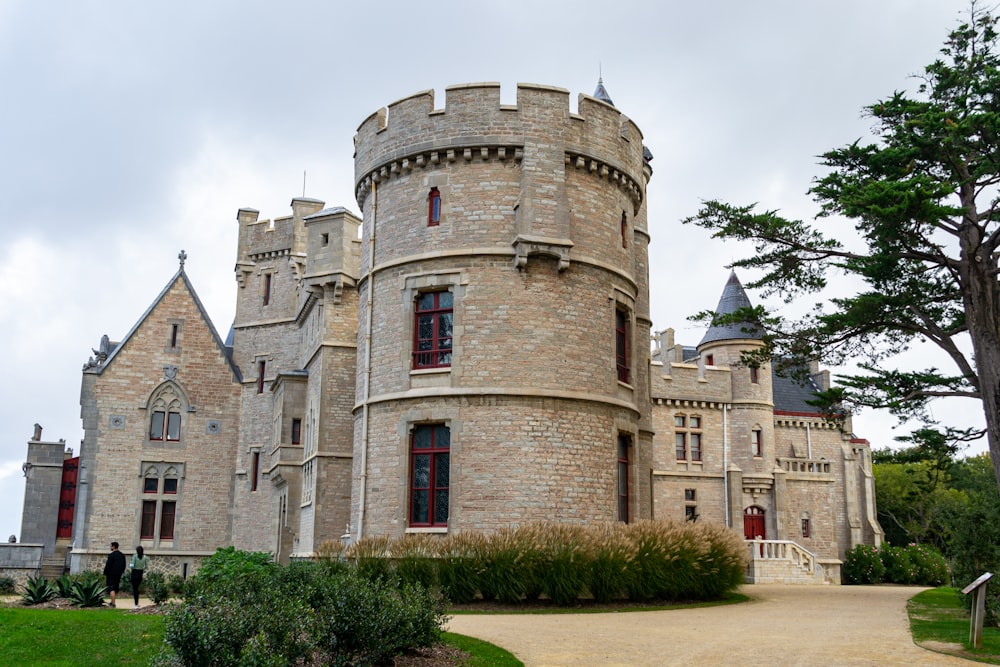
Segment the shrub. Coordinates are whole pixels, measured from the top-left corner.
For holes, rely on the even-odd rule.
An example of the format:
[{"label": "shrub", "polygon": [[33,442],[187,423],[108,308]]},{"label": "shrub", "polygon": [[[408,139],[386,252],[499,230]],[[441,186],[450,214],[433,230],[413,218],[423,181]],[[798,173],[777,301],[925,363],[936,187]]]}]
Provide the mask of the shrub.
[{"label": "shrub", "polygon": [[57,597],[58,593],[57,589],[51,583],[41,576],[34,576],[29,578],[26,582],[21,596],[24,603],[29,605],[40,604]]},{"label": "shrub", "polygon": [[369,579],[355,568],[328,568],[327,563],[297,562],[287,567],[268,567],[262,572],[251,572],[214,584],[201,583],[200,594],[167,613],[166,638],[182,665],[276,665],[297,664],[366,665],[383,664],[405,648],[429,645],[438,639],[443,618],[439,602],[420,586],[398,585],[383,578]]},{"label": "shrub", "polygon": [[63,596],[69,598],[75,606],[82,607],[99,607],[103,605],[104,601],[105,585],[99,581],[88,581],[80,579],[71,581],[69,595]]},{"label": "shrub", "polygon": [[270,577],[278,566],[274,562],[271,554],[264,552],[256,552],[238,551],[233,547],[219,548],[214,554],[202,562],[196,574],[188,580],[185,589],[188,596],[208,595],[224,591],[229,586],[234,584],[265,580]]},{"label": "shrub", "polygon": [[890,583],[909,584],[915,581],[917,573],[917,569],[911,562],[908,548],[885,545],[879,551],[879,555],[885,570],[883,577],[883,582]]},{"label": "shrub", "polygon": [[16,583],[14,579],[3,575],[0,579],[0,595],[11,595],[16,593]]},{"label": "shrub", "polygon": [[916,570],[916,575],[913,583],[928,586],[939,586],[947,584],[950,580],[947,563],[942,554],[929,545],[917,544],[907,547],[910,559]]},{"label": "shrub", "polygon": [[880,557],[878,547],[860,544],[847,551],[842,570],[844,582],[848,584],[873,584],[881,582],[885,573],[885,568]]},{"label": "shrub", "polygon": [[715,524],[697,523],[696,543],[701,547],[695,557],[694,568],[697,575],[694,580],[696,597],[700,599],[716,599],[721,597],[727,592],[735,589],[742,583],[746,564],[747,554],[744,541],[739,534],[723,526]]},{"label": "shrub", "polygon": [[182,596],[185,590],[186,580],[181,575],[173,574],[166,577],[166,585],[168,590],[171,595]]},{"label": "shrub", "polygon": [[149,596],[155,604],[159,605],[167,601],[170,597],[170,589],[167,585],[166,580],[163,574],[159,572],[150,572],[143,577],[143,584],[146,588]]}]

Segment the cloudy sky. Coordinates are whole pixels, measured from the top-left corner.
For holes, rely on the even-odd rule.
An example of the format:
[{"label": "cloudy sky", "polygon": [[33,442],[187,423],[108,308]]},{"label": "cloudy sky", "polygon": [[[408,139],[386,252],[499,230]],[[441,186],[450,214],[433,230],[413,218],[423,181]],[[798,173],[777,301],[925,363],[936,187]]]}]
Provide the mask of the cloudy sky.
[{"label": "cloudy sky", "polygon": [[[105,332],[115,341],[126,334],[177,269],[177,252],[187,250],[187,272],[223,337],[234,317],[236,213],[241,206],[260,209],[262,219],[287,215],[291,197],[304,195],[358,211],[353,195],[352,136],[360,122],[378,108],[420,90],[435,89],[439,107],[449,84],[500,81],[505,103],[514,103],[516,82],[556,85],[570,90],[574,110],[578,93],[592,94],[600,71],[617,108],[637,122],[655,158],[648,192],[653,328],[675,327],[680,342],[696,344],[703,333],[685,318],[716,303],[732,262],[744,249],[710,240],[705,231],[678,225],[706,198],[761,204],[801,218],[816,212],[805,191],[820,172],[815,155],[866,135],[869,125],[859,110],[898,89],[915,90],[914,75],[935,58],[947,34],[968,11],[966,0],[759,0],[650,1],[532,0],[347,3],[313,0],[113,1],[46,3],[35,0],[0,0],[0,346],[9,353],[0,409],[0,538],[19,533],[24,484],[21,468],[34,422],[43,425],[45,440],[63,439],[78,454],[80,369]],[[867,412],[855,420],[855,431],[877,446],[891,444],[890,420]],[[949,408],[946,415],[962,424],[978,418],[973,409]]]}]

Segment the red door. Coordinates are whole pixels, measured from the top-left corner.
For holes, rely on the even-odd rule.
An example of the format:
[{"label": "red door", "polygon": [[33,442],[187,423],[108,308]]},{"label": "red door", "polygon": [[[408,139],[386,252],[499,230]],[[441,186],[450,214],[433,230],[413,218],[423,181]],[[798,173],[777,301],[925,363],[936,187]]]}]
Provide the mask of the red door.
[{"label": "red door", "polygon": [[744,537],[748,540],[753,540],[759,537],[766,540],[765,521],[765,513],[763,509],[757,506],[751,506],[744,510]]},{"label": "red door", "polygon": [[79,462],[79,456],[64,460],[57,523],[57,538],[71,538],[72,534],[73,521]]}]

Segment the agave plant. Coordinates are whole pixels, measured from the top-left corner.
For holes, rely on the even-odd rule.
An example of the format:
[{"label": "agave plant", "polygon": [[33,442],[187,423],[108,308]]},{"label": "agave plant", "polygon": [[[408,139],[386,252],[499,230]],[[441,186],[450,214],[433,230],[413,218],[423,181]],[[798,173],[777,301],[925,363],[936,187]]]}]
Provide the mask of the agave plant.
[{"label": "agave plant", "polygon": [[29,578],[24,586],[24,590],[21,597],[25,604],[32,605],[44,603],[58,596],[58,592],[52,584],[43,577],[39,576]]},{"label": "agave plant", "polygon": [[59,597],[67,598],[71,597],[72,589],[75,579],[67,574],[63,574],[54,583],[56,589]]},{"label": "agave plant", "polygon": [[100,581],[90,581],[76,581],[72,584],[69,597],[74,605],[80,607],[98,607],[103,606],[105,587]]}]

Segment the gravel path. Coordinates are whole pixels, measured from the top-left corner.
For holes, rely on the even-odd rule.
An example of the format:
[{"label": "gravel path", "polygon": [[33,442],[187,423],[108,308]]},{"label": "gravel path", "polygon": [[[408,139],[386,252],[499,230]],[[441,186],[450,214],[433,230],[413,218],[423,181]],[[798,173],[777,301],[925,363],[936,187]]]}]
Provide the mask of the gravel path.
[{"label": "gravel path", "polygon": [[911,643],[905,602],[924,588],[891,586],[824,586],[744,585],[740,591],[754,599],[748,603],[696,609],[588,614],[505,615],[459,615],[451,618],[446,629],[492,642],[514,653],[528,667],[599,665],[628,667],[680,665],[725,665],[781,667],[804,666],[953,666],[974,664],[965,660],[928,651]]}]

